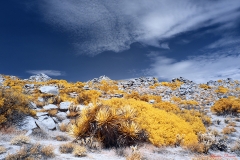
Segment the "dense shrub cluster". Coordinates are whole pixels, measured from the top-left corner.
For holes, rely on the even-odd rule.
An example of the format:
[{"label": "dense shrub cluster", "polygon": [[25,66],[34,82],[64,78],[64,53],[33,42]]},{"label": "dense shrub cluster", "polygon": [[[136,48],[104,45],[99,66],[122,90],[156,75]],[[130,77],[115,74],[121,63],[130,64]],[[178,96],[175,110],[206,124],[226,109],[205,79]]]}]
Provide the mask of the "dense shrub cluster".
[{"label": "dense shrub cluster", "polygon": [[211,111],[217,113],[219,115],[224,115],[228,114],[235,115],[240,112],[240,99],[238,98],[233,97],[229,97],[227,98],[223,98],[219,100],[211,107]]},{"label": "dense shrub cluster", "polygon": [[111,98],[113,99],[102,101],[102,106],[96,106],[89,109],[84,110],[82,114],[75,124],[72,128],[72,134],[76,137],[81,137],[88,136],[94,134],[98,139],[102,140],[105,146],[115,146],[121,144],[128,145],[132,143],[136,140],[140,140],[143,130],[147,133],[149,141],[157,146],[171,145],[175,145],[177,142],[177,135],[183,136],[183,140],[181,145],[186,145],[197,142],[197,132],[205,132],[205,128],[200,118],[198,117],[191,116],[191,113],[182,113],[178,115],[164,110],[153,107],[151,104],[138,100],[132,99],[123,99]]},{"label": "dense shrub cluster", "polygon": [[23,116],[24,115],[29,114],[33,116],[35,116],[36,112],[30,109],[29,106],[29,99],[27,96],[16,90],[10,89],[0,88],[0,125],[8,122],[9,123],[10,123],[16,119],[17,119]]}]

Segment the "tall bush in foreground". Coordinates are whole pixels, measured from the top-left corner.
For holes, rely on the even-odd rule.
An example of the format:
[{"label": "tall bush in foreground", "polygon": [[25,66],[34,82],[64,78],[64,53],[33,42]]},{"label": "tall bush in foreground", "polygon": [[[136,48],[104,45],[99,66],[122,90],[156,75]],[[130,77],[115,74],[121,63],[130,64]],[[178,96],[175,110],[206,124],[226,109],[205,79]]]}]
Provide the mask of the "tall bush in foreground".
[{"label": "tall bush in foreground", "polygon": [[83,110],[79,118],[77,119],[76,124],[73,125],[70,133],[77,138],[94,137],[101,141],[106,148],[110,147],[114,147],[127,146],[134,144],[137,140],[144,140],[146,137],[143,131],[139,126],[134,120],[136,114],[135,110],[128,106],[116,109],[111,107],[107,105],[97,105],[99,106],[94,106],[88,109]]},{"label": "tall bush in foreground", "polygon": [[21,93],[12,89],[10,89],[0,88],[0,125],[8,122],[9,123],[13,122],[16,119],[20,118],[24,115],[25,115],[29,114],[33,116],[37,113],[36,112],[30,109],[29,106],[29,102],[28,97]]},{"label": "tall bush in foreground", "polygon": [[198,142],[197,133],[200,132],[205,132],[206,130],[200,118],[199,117],[191,118],[196,122],[191,122],[185,121],[192,117],[190,116],[182,118],[183,116],[179,116],[173,113],[153,107],[151,104],[139,100],[131,99],[125,99],[111,98],[113,99],[102,101],[102,106],[96,106],[89,109],[84,110],[74,126],[72,126],[71,133],[76,137],[93,136],[99,139],[107,146],[113,146],[130,145],[138,140],[142,140],[145,135],[143,131],[145,131],[149,141],[153,144],[157,146],[176,145],[174,144],[179,143],[177,137],[179,134],[182,138],[181,145],[185,145],[192,144]]}]

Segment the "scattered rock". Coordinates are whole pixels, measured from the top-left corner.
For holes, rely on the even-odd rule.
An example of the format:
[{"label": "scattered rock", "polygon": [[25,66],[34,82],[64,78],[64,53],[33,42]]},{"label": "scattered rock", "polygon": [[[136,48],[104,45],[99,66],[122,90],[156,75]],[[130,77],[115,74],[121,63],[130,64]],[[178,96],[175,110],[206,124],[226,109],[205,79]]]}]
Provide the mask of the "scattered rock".
[{"label": "scattered rock", "polygon": [[55,129],[56,125],[52,118],[51,117],[47,117],[49,118],[46,118],[41,121],[47,128],[51,130]]},{"label": "scattered rock", "polygon": [[48,112],[37,112],[36,116],[41,117],[39,116],[48,115]]},{"label": "scattered rock", "polygon": [[38,89],[43,93],[51,94],[56,95],[60,94],[59,93],[59,91],[57,87],[58,86],[43,86]]},{"label": "scattered rock", "polygon": [[27,130],[31,130],[38,127],[36,125],[35,123],[35,119],[34,118],[30,116],[26,116],[18,126],[19,129],[25,130],[29,131]]},{"label": "scattered rock", "polygon": [[61,102],[60,105],[60,110],[65,111],[67,111],[69,107],[70,107],[72,103],[70,102]]},{"label": "scattered rock", "polygon": [[60,112],[56,114],[57,119],[61,121],[67,119],[67,114],[64,112]]},{"label": "scattered rock", "polygon": [[43,109],[48,110],[54,109],[58,109],[58,106],[51,104],[44,106]]}]

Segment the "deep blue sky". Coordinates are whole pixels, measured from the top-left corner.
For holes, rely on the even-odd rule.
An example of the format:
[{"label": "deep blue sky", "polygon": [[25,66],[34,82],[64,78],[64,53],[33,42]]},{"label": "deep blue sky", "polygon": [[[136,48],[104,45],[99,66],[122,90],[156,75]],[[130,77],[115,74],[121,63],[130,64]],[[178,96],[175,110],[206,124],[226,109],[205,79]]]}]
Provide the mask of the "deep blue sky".
[{"label": "deep blue sky", "polygon": [[96,0],[40,0],[1,0],[0,5],[0,74],[15,75],[27,79],[30,75],[42,72],[54,78],[72,81],[86,81],[104,74],[113,79],[125,79],[143,76],[154,76],[162,80],[167,80],[181,76],[199,82],[203,82],[231,77],[240,81],[240,0],[203,0],[199,2],[188,0],[151,0],[147,1],[141,0]]}]

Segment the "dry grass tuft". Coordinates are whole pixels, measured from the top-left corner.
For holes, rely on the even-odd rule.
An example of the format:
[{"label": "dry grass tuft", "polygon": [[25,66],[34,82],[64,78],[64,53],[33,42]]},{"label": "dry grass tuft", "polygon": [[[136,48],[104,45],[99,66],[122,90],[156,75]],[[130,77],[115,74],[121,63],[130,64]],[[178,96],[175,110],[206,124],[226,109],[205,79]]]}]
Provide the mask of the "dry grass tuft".
[{"label": "dry grass tuft", "polygon": [[204,153],[205,149],[203,148],[205,148],[203,143],[193,143],[195,144],[191,144],[187,146],[187,149],[191,151],[191,152],[200,153]]},{"label": "dry grass tuft", "polygon": [[0,146],[0,154],[5,153],[6,152],[6,148],[2,146]]},{"label": "dry grass tuft", "polygon": [[138,150],[137,146],[130,146],[130,147],[132,151],[132,153],[126,157],[126,160],[141,160],[142,159],[142,155],[141,154]]},{"label": "dry grass tuft", "polygon": [[75,144],[71,143],[67,143],[60,145],[59,150],[61,153],[72,153],[75,146]]},{"label": "dry grass tuft", "polygon": [[49,110],[48,113],[50,116],[55,116],[57,114],[58,110],[59,109],[51,109],[53,110]]},{"label": "dry grass tuft", "polygon": [[59,141],[66,141],[70,139],[66,136],[62,135],[58,135],[57,137],[56,135],[56,140]]},{"label": "dry grass tuft", "polygon": [[231,134],[232,132],[236,132],[236,129],[232,127],[225,127],[222,132],[224,134]]},{"label": "dry grass tuft", "polygon": [[20,135],[15,137],[11,140],[11,144],[18,145],[26,144],[30,143],[30,138],[28,136],[22,135]]},{"label": "dry grass tuft", "polygon": [[238,141],[240,140],[236,141],[234,145],[231,147],[231,151],[234,152],[239,156],[240,154],[240,141]]},{"label": "dry grass tuft", "polygon": [[6,160],[21,160],[26,159],[28,160],[43,159],[53,158],[55,155],[53,151],[55,149],[51,146],[42,146],[38,143],[33,145],[34,144],[23,145],[17,152],[12,154],[8,154],[6,157]]},{"label": "dry grass tuft", "polygon": [[42,150],[43,155],[47,156],[48,157],[54,157],[55,155],[54,151],[54,147],[51,145],[46,145],[48,146],[43,146],[41,152]]},{"label": "dry grass tuft", "polygon": [[64,123],[60,123],[59,127],[60,131],[64,132],[68,132],[69,130],[70,129],[68,124]]},{"label": "dry grass tuft", "polygon": [[231,121],[232,122],[229,122],[227,126],[229,126],[236,127],[236,123]]},{"label": "dry grass tuft", "polygon": [[85,147],[77,145],[76,144],[73,150],[73,154],[77,157],[82,157],[86,156],[87,150]]}]

